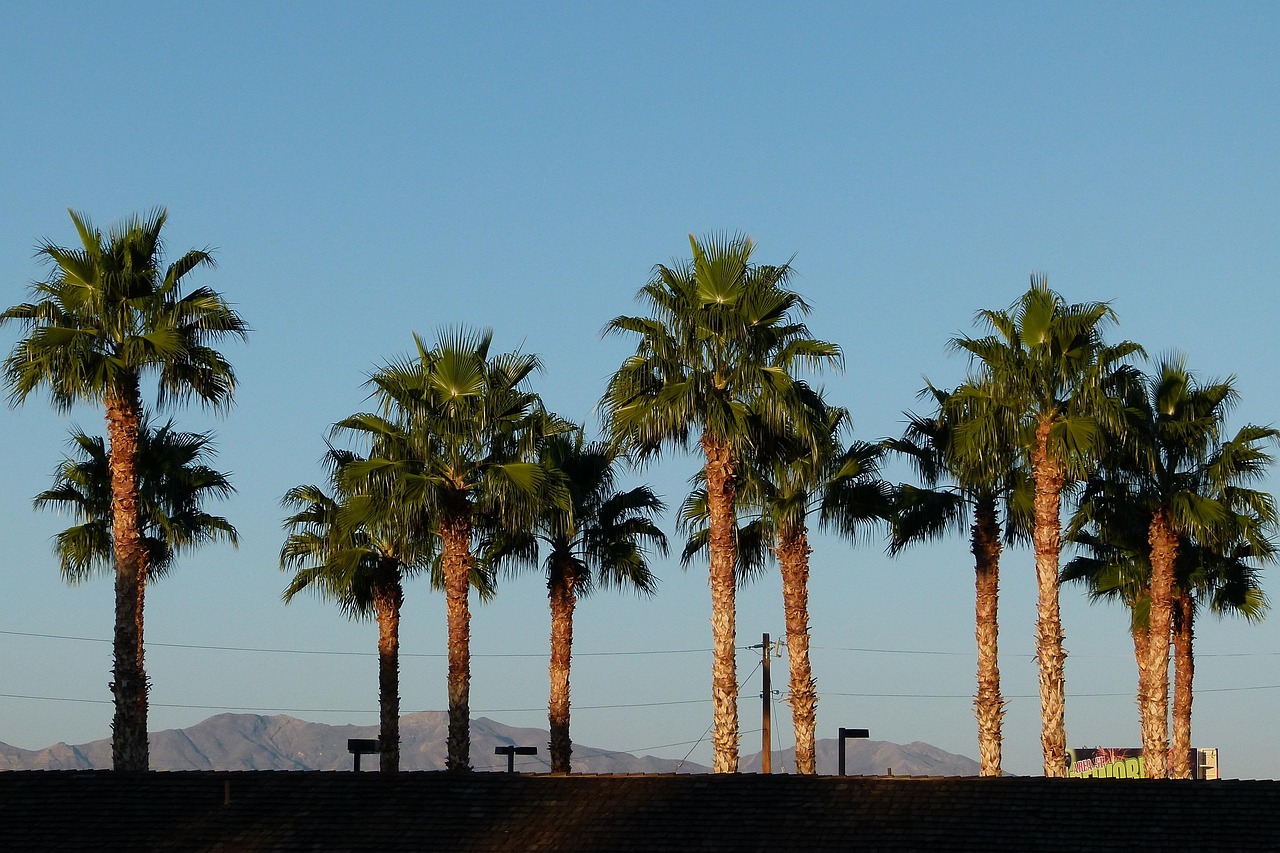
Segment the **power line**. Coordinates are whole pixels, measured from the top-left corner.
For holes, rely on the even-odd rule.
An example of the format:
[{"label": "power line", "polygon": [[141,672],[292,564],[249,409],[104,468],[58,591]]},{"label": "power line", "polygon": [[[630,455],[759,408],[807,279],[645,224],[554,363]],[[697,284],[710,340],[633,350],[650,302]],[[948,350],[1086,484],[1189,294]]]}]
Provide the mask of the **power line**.
[{"label": "power line", "polygon": [[[229,711],[300,713],[345,713],[376,714],[378,709],[324,708],[292,708],[273,706],[263,707],[150,702],[149,707],[164,708]],[[575,705],[573,710],[602,710],[704,704],[710,703],[711,699],[696,699],[654,702],[595,705]],[[112,704],[115,700],[71,697],[57,697],[22,694],[0,693],[0,698],[93,704]],[[530,708],[481,708],[471,709],[473,714],[495,713],[539,712],[547,710],[545,706]]]},{"label": "power line", "polygon": [[[275,648],[190,644],[149,641],[144,641],[145,647],[244,652],[330,656],[377,657],[376,652]],[[574,657],[663,655],[672,654],[711,653],[708,647],[687,649],[643,650],[599,652],[575,652]],[[99,643],[108,644],[113,640],[105,638],[0,630],[0,635]],[[473,653],[471,658],[548,658],[550,653]],[[399,652],[400,658],[447,658],[447,653],[425,653]]]},{"label": "power line", "polygon": [[[144,647],[218,651],[325,656],[376,657],[376,652],[280,648],[174,643],[145,640]],[[940,650],[892,649],[869,647],[846,647],[810,646],[812,650],[903,655],[963,657],[972,658],[976,653]],[[710,654],[713,650],[709,648],[574,652],[574,658],[696,654]],[[108,638],[92,637],[6,630],[0,630],[0,635],[108,644],[114,642]],[[1196,653],[1196,659],[1220,658],[1280,657],[1280,651],[1270,652]],[[471,653],[472,658],[548,658],[549,652],[529,653]],[[448,653],[430,653],[400,652],[400,658],[446,658]],[[1127,654],[1094,654],[1072,653],[1074,659],[1096,657],[1119,658],[1132,658]],[[1001,653],[1000,658],[1034,658],[1033,654]],[[752,646],[740,646],[736,650],[742,652],[754,650]]]}]

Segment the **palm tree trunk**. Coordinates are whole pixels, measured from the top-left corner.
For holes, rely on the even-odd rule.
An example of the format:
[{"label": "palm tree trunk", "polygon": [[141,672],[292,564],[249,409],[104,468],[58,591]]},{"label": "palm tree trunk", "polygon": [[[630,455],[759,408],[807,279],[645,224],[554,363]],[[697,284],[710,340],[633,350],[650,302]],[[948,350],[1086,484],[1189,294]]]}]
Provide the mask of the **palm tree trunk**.
[{"label": "palm tree trunk", "polygon": [[106,417],[110,448],[109,459],[112,495],[112,530],[115,565],[115,598],[113,691],[115,706],[112,728],[112,757],[114,770],[145,771],[149,766],[147,727],[148,688],[143,658],[142,631],[142,585],[146,562],[145,543],[142,539],[139,494],[138,454],[141,408],[136,379],[112,390],[106,398]]},{"label": "palm tree trunk", "polygon": [[1066,477],[1063,464],[1048,452],[1051,421],[1045,417],[1037,426],[1035,446],[1032,455],[1032,468],[1035,486],[1033,534],[1038,595],[1038,616],[1036,628],[1036,656],[1039,667],[1039,689],[1041,702],[1043,769],[1045,777],[1064,777],[1067,772],[1065,717],[1065,663],[1064,634],[1060,619],[1058,579],[1061,538],[1060,505]]},{"label": "palm tree trunk", "polygon": [[1174,778],[1191,779],[1194,775],[1191,728],[1194,668],[1193,648],[1194,630],[1194,602],[1190,594],[1183,592],[1175,598],[1173,637],[1175,666],[1174,685],[1172,751],[1172,767],[1170,775]]},{"label": "palm tree trunk", "polygon": [[1178,543],[1169,512],[1163,507],[1152,516],[1148,539],[1151,550],[1151,590],[1149,660],[1149,680],[1143,715],[1143,745],[1146,778],[1168,778],[1168,755],[1169,747],[1168,704],[1169,660],[1175,561]]},{"label": "palm tree trunk", "polygon": [[790,673],[789,689],[795,735],[795,764],[797,774],[816,774],[815,738],[817,694],[809,657],[809,627],[808,600],[809,556],[812,551],[807,540],[807,530],[803,526],[779,536],[777,555],[782,578],[782,588]]},{"label": "palm tree trunk", "polygon": [[1145,718],[1148,706],[1147,697],[1150,690],[1150,661],[1149,652],[1150,638],[1149,627],[1145,624],[1138,624],[1136,619],[1131,619],[1131,631],[1133,639],[1137,667],[1138,683],[1136,701],[1139,711],[1140,732],[1146,730]]},{"label": "palm tree trunk", "polygon": [[469,753],[469,645],[470,633],[468,600],[471,559],[471,519],[465,507],[446,510],[441,526],[443,545],[442,561],[446,596],[448,639],[448,706],[447,769],[454,771],[470,770]]},{"label": "palm tree trunk", "polygon": [[735,568],[736,564],[734,461],[728,444],[704,434],[701,442],[706,458],[705,471],[708,491],[710,568],[709,575],[712,609],[713,657],[713,773],[736,773],[738,768],[739,734],[735,648],[736,640]]},{"label": "palm tree trunk", "polygon": [[1002,697],[998,659],[998,622],[999,562],[1002,549],[995,497],[985,495],[976,502],[974,523],[971,529],[972,552],[975,559],[975,634],[977,645],[977,693],[974,704],[978,727],[981,776],[1002,776],[1002,722],[1006,704]]},{"label": "palm tree trunk", "polygon": [[571,773],[570,702],[570,674],[573,632],[573,617],[576,601],[572,569],[562,561],[555,561],[551,568],[551,576],[548,583],[551,619],[549,675],[550,684],[549,713],[551,772],[559,774]]},{"label": "palm tree trunk", "polygon": [[380,716],[379,749],[380,771],[392,773],[399,771],[400,747],[399,716],[400,712],[398,652],[400,615],[403,602],[403,591],[396,561],[384,559],[380,568],[386,579],[378,584],[374,592],[374,603],[379,632],[378,648],[379,666],[379,694]]}]

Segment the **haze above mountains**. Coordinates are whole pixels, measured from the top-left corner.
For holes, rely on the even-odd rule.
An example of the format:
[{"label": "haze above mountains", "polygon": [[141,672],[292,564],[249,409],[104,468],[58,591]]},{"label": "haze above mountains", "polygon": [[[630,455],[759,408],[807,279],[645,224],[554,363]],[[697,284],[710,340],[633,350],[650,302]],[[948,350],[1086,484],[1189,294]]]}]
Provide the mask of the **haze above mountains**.
[{"label": "haze above mountains", "polygon": [[[151,733],[151,767],[155,770],[349,770],[354,762],[346,747],[348,738],[377,738],[377,726],[336,726],[314,723],[283,715],[218,714],[188,728]],[[846,768],[849,775],[973,776],[979,771],[977,762],[920,742],[903,745],[871,740],[849,740],[846,746]],[[493,754],[496,746],[538,746],[538,756],[517,756],[516,769],[521,772],[548,773],[547,730],[512,727],[484,717],[471,720],[471,761],[476,771],[505,771],[507,758]],[[107,769],[111,764],[110,740],[104,739],[77,746],[61,743],[39,750],[26,750],[0,743],[0,770],[30,770]],[[405,770],[441,770],[445,767],[447,714],[439,710],[405,714],[401,719],[401,768]],[[573,772],[615,774],[662,773],[707,773],[710,768],[690,762],[611,751],[574,743]],[[837,741],[828,739],[817,741],[818,773],[835,774],[838,764]],[[773,772],[788,772],[794,769],[793,750],[773,753]],[[761,763],[759,753],[743,755],[741,770],[758,773]],[[365,756],[361,770],[377,770],[376,756]]]}]

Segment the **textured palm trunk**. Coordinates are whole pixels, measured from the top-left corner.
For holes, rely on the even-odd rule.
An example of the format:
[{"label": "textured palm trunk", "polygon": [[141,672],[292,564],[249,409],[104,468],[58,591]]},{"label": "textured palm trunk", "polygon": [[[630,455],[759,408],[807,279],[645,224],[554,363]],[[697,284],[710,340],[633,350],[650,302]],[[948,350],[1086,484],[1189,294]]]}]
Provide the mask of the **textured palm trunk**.
[{"label": "textured palm trunk", "polygon": [[809,653],[808,585],[810,548],[805,527],[800,528],[779,536],[777,555],[782,578],[782,588],[790,673],[789,689],[795,735],[795,764],[797,774],[816,774],[815,740],[817,695],[815,680],[812,675]]},{"label": "textured palm trunk", "polygon": [[400,713],[399,680],[399,631],[401,610],[403,603],[403,591],[397,561],[384,559],[380,572],[387,578],[378,584],[374,592],[374,603],[379,632],[378,648],[379,668],[379,703],[380,707],[379,756],[381,771],[393,773],[399,771],[400,755],[400,741],[399,720]]},{"label": "textured palm trunk", "polygon": [[147,731],[148,688],[143,657],[143,588],[146,566],[146,546],[142,537],[139,495],[138,453],[141,410],[137,386],[134,381],[112,391],[106,398],[106,419],[110,445],[109,460],[112,495],[112,530],[115,567],[114,661],[112,688],[115,706],[112,727],[112,768],[121,771],[146,771],[149,766]]},{"label": "textured palm trunk", "polygon": [[1048,452],[1051,421],[1044,418],[1037,426],[1035,446],[1032,455],[1032,468],[1035,486],[1033,535],[1038,596],[1038,615],[1036,627],[1036,657],[1038,662],[1042,723],[1043,772],[1046,777],[1065,777],[1067,770],[1065,719],[1065,663],[1064,634],[1060,619],[1058,579],[1061,538],[1060,505],[1066,478],[1063,464]]},{"label": "textured palm trunk", "polygon": [[1194,635],[1194,603],[1190,595],[1184,593],[1178,594],[1175,600],[1173,634],[1174,658],[1175,662],[1171,777],[1188,780],[1194,776],[1191,730],[1194,671],[1193,645]]},{"label": "textured palm trunk", "polygon": [[1136,701],[1139,711],[1140,732],[1146,730],[1144,721],[1147,707],[1147,697],[1150,690],[1150,661],[1149,652],[1150,636],[1148,626],[1140,625],[1133,621],[1130,626],[1134,645],[1138,679]]},{"label": "textured palm trunk", "polygon": [[735,648],[736,638],[735,571],[736,562],[734,462],[731,451],[726,443],[704,435],[701,442],[706,458],[705,471],[708,491],[710,568],[709,575],[712,608],[713,660],[712,696],[713,706],[713,773],[736,773],[738,768],[739,734]]},{"label": "textured palm trunk", "polygon": [[998,626],[999,562],[1002,550],[995,498],[985,496],[977,501],[975,508],[975,520],[971,530],[971,542],[975,563],[975,635],[977,646],[977,692],[974,703],[975,715],[977,720],[981,776],[1002,776],[1002,723],[1006,704],[1001,694],[1001,683],[998,662]]},{"label": "textured palm trunk", "polygon": [[447,769],[453,771],[470,770],[469,753],[469,638],[470,630],[468,601],[471,559],[471,519],[465,509],[453,508],[447,511],[441,525],[443,545],[443,568],[446,598],[448,641],[448,704]]},{"label": "textured palm trunk", "polygon": [[551,772],[559,774],[571,773],[570,702],[570,673],[572,653],[573,617],[576,601],[572,569],[557,560],[552,566],[548,584],[551,620],[549,674],[550,690],[548,712],[550,735]]},{"label": "textured palm trunk", "polygon": [[1169,742],[1168,705],[1169,661],[1174,573],[1178,542],[1169,512],[1162,508],[1152,516],[1148,537],[1151,561],[1151,579],[1150,636],[1148,650],[1148,684],[1142,716],[1142,730],[1145,771],[1147,778],[1167,778]]}]

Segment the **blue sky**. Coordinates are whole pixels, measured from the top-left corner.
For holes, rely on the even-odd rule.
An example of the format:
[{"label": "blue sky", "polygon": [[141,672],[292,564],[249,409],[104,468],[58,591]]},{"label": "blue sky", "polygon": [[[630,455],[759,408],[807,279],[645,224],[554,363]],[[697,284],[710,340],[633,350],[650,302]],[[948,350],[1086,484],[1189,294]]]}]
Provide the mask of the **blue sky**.
[{"label": "blue sky", "polygon": [[[497,347],[538,352],[547,367],[536,384],[554,410],[595,427],[594,405],[629,342],[598,336],[608,319],[629,312],[654,263],[686,256],[688,232],[746,231],[768,263],[793,258],[815,334],[843,345],[848,368],[824,382],[867,440],[898,433],[923,377],[954,385],[966,366],[944,346],[981,308],[1008,306],[1039,271],[1071,301],[1109,300],[1121,318],[1116,332],[1157,354],[1179,348],[1203,377],[1235,375],[1243,398],[1232,423],[1277,421],[1274,323],[1280,255],[1280,100],[1274,62],[1280,16],[1272,4],[706,3],[569,4],[10,4],[0,8],[0,65],[6,101],[0,151],[0,302],[16,304],[42,270],[32,257],[37,241],[72,242],[68,206],[103,224],[164,204],[170,250],[212,246],[220,267],[197,277],[235,302],[254,329],[249,345],[227,348],[242,385],[227,417],[179,411],[182,426],[217,430],[221,464],[240,490],[222,509],[241,530],[241,549],[208,548],[148,591],[153,729],[191,724],[218,710],[264,709],[327,722],[376,723],[375,631],[312,599],[281,605],[279,497],[294,484],[317,481],[327,426],[364,406],[369,370],[445,326],[492,326]],[[888,559],[879,541],[851,545],[820,537],[814,556],[812,627],[821,737],[843,726],[868,727],[876,739],[926,742],[975,757],[971,559],[959,540]],[[0,741],[29,748],[108,736],[111,582],[64,587],[48,541],[68,520],[29,509],[64,450],[69,423],[101,431],[101,412],[84,408],[63,419],[41,397],[0,415],[8,465],[0,498]],[[669,561],[655,599],[602,594],[581,605],[574,676],[575,741],[708,762],[710,631],[705,571]],[[1204,619],[1199,630],[1195,743],[1220,748],[1226,775],[1273,777],[1280,755],[1273,711],[1280,684],[1280,627]],[[506,581],[496,602],[475,609],[472,705],[477,713],[524,726],[545,722],[545,582],[531,574]],[[1065,589],[1069,746],[1139,744],[1126,615]],[[1005,769],[1032,774],[1041,767],[1032,643],[1034,588],[1031,554],[1013,550],[1004,561],[1001,658],[1007,696]],[[405,711],[445,707],[443,601],[417,583],[406,592],[402,697]],[[739,645],[783,634],[779,586],[771,577],[740,595]],[[673,453],[640,474],[677,505],[696,460]],[[756,653],[741,652],[744,752],[758,749]],[[3,329],[0,344],[7,353],[19,330]]]}]

